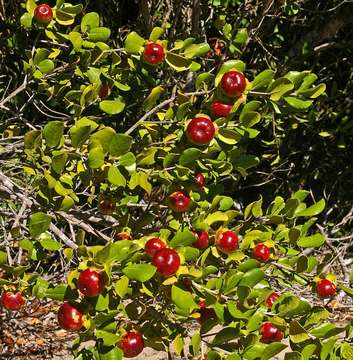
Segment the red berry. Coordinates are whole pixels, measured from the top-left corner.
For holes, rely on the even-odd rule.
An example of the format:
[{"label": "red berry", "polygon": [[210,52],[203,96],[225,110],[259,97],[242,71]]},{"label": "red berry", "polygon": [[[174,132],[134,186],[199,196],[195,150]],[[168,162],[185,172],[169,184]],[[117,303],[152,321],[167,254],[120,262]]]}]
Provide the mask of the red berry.
[{"label": "red berry", "polygon": [[18,310],[25,304],[25,300],[21,293],[20,292],[14,293],[9,291],[7,292],[3,292],[1,298],[1,303],[6,309],[11,310]]},{"label": "red berry", "polygon": [[95,297],[102,293],[103,289],[104,291],[105,283],[104,276],[102,272],[99,272],[93,269],[88,268],[80,273],[78,281],[78,287],[80,291],[84,296],[91,297]]},{"label": "red berry", "polygon": [[205,184],[205,178],[202,173],[196,173],[195,176],[195,181],[197,185],[201,188],[203,188]]},{"label": "red berry", "polygon": [[49,5],[45,4],[41,4],[37,6],[34,11],[34,17],[36,21],[43,24],[47,24],[50,23],[53,17],[53,13],[52,9]]},{"label": "red berry", "polygon": [[116,238],[119,240],[132,240],[132,238],[131,234],[130,234],[126,232],[121,232],[116,234]]},{"label": "red berry", "polygon": [[101,99],[105,99],[106,98],[110,95],[111,91],[111,87],[107,84],[103,84],[100,88],[99,92],[99,96]]},{"label": "red berry", "polygon": [[262,243],[258,243],[253,250],[253,257],[262,262],[267,262],[269,259],[271,254],[270,251],[269,247]]},{"label": "red berry", "polygon": [[152,42],[146,45],[143,53],[143,57],[146,62],[152,65],[156,65],[161,63],[164,61],[165,57],[165,53],[164,49],[160,44]]},{"label": "red berry", "polygon": [[193,246],[201,250],[207,248],[209,244],[209,236],[207,231],[202,230],[195,233],[196,237],[197,237],[197,241],[193,243]]},{"label": "red berry", "polygon": [[270,322],[266,322],[264,323],[263,323],[260,329],[260,333],[262,336],[261,341],[264,343],[269,343],[282,340],[284,336],[284,333],[274,325]]},{"label": "red berry", "polygon": [[191,120],[188,124],[186,130],[186,134],[189,140],[194,143],[198,145],[205,145],[211,142],[215,135],[215,127],[213,123],[209,118],[203,117],[196,117]]},{"label": "red berry", "polygon": [[180,258],[177,252],[171,249],[167,248],[164,248],[155,253],[154,257],[153,255],[152,263],[155,267],[156,266],[158,272],[163,275],[163,276],[168,277],[175,274],[177,271],[180,265]]},{"label": "red berry", "polygon": [[228,254],[234,252],[238,247],[238,240],[239,242],[238,236],[235,232],[228,230],[223,232],[217,237],[216,242],[217,249],[224,253]]},{"label": "red berry", "polygon": [[162,249],[166,246],[164,242],[159,238],[153,238],[149,240],[148,240],[145,245],[145,251],[149,256],[153,257],[156,253],[157,252]]},{"label": "red berry", "polygon": [[106,215],[112,215],[116,207],[116,201],[110,198],[103,198],[99,200],[98,208],[101,214]]},{"label": "red berry", "polygon": [[316,290],[318,295],[323,298],[330,297],[336,294],[336,287],[334,283],[327,279],[321,279],[323,280],[319,280],[316,284]]},{"label": "red berry", "polygon": [[213,101],[211,105],[211,111],[213,116],[217,118],[222,117],[227,117],[229,114],[233,106],[232,104],[227,104],[222,102],[218,100],[214,101]]},{"label": "red berry", "polygon": [[59,324],[62,328],[66,330],[77,331],[81,329],[83,325],[83,314],[76,306],[70,305],[72,304],[66,302],[66,303],[62,304],[58,312],[58,320]]},{"label": "red berry", "polygon": [[235,97],[234,96],[238,97],[242,94],[246,87],[246,79],[244,75],[240,72],[236,71],[229,71],[223,75],[221,82],[221,86],[225,94],[231,97]]},{"label": "red berry", "polygon": [[183,192],[182,191],[178,191],[173,193],[169,196],[169,200],[170,206],[174,211],[179,212],[184,212],[188,210],[191,204],[191,200],[189,196]]},{"label": "red berry", "polygon": [[272,292],[266,299],[266,305],[268,308],[272,308],[272,306],[277,300],[280,296],[278,293],[274,292]]},{"label": "red berry", "polygon": [[199,308],[202,309],[206,308],[207,307],[206,300],[199,300],[198,305]]},{"label": "red berry", "polygon": [[138,331],[129,331],[124,335],[120,341],[119,347],[120,347],[124,354],[124,357],[129,358],[135,357],[141,353],[143,351],[144,347],[144,341],[141,335]]}]

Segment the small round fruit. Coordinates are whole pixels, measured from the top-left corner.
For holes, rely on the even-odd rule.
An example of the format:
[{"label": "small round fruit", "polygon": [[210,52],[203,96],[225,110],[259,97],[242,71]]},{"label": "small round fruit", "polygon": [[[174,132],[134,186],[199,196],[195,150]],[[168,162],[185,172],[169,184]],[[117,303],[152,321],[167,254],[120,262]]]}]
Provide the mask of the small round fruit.
[{"label": "small round fruit", "polygon": [[203,188],[205,184],[205,178],[203,174],[201,173],[196,173],[195,176],[195,181],[196,185],[197,185],[201,188]]},{"label": "small round fruit", "polygon": [[158,272],[164,276],[167,277],[171,276],[175,274],[179,268],[180,264],[180,258],[177,252],[171,249],[167,248],[164,248],[155,253],[152,260],[152,264],[156,267]]},{"label": "small round fruit", "polygon": [[205,145],[211,142],[215,135],[215,127],[213,123],[209,118],[203,117],[196,117],[191,120],[188,124],[186,130],[186,134],[189,140],[194,143],[198,145]]},{"label": "small round fruit", "polygon": [[256,245],[252,253],[254,258],[261,262],[267,262],[269,259],[271,254],[270,251],[269,247],[262,243],[260,243]]},{"label": "small round fruit", "polygon": [[164,49],[160,44],[151,42],[145,46],[143,54],[143,57],[146,62],[152,65],[156,65],[161,63],[164,61],[165,57],[165,53]]},{"label": "small round fruit", "polygon": [[120,347],[124,354],[124,357],[129,358],[135,357],[137,356],[143,351],[144,347],[144,341],[141,335],[138,331],[129,331],[124,335],[120,341],[119,347]]},{"label": "small round fruit", "polygon": [[239,240],[238,235],[234,232],[230,230],[228,230],[223,232],[217,237],[216,242],[217,249],[222,252],[228,254],[233,252],[238,248],[238,244]]},{"label": "small round fruit", "polygon": [[14,292],[7,291],[2,293],[1,299],[1,303],[6,309],[11,310],[19,310],[25,303],[25,299],[20,292],[12,293]]},{"label": "small round fruit", "polygon": [[280,296],[278,293],[274,292],[272,292],[266,299],[265,303],[268,308],[272,308],[272,305],[277,301]]},{"label": "small round fruit", "polygon": [[42,24],[49,24],[53,18],[53,13],[52,9],[49,5],[45,4],[41,4],[37,6],[34,11],[34,17],[36,21]]},{"label": "small round fruit", "polygon": [[261,327],[260,329],[260,333],[262,337],[261,342],[265,343],[278,342],[282,340],[284,336],[284,333],[274,325],[270,322],[264,322]]},{"label": "small round fruit", "polygon": [[102,215],[112,215],[116,207],[116,201],[110,198],[102,198],[99,200],[98,209]]},{"label": "small round fruit", "polygon": [[182,191],[178,191],[173,193],[169,196],[169,202],[170,206],[174,211],[179,212],[184,212],[188,210],[191,204],[191,200],[189,196],[183,192]]},{"label": "small round fruit", "polygon": [[61,327],[66,330],[75,331],[77,331],[81,329],[83,325],[83,314],[77,307],[70,304],[71,303],[65,302],[67,303],[62,304],[58,312],[58,322]]},{"label": "small round fruit", "polygon": [[229,114],[233,106],[234,105],[230,104],[224,103],[218,100],[216,100],[212,102],[211,107],[211,112],[213,116],[217,118],[222,117],[227,117]]},{"label": "small round fruit", "polygon": [[132,238],[131,234],[130,234],[127,232],[123,232],[125,231],[118,233],[116,234],[116,238],[119,240],[132,240]]},{"label": "small round fruit", "polygon": [[84,296],[89,297],[95,297],[103,292],[105,286],[105,282],[103,273],[89,268],[81,272],[79,276],[78,283],[78,287],[80,291]]},{"label": "small round fruit", "polygon": [[336,287],[334,283],[327,279],[321,279],[323,280],[319,280],[316,284],[316,290],[318,295],[323,298],[330,297],[336,294]]},{"label": "small round fruit", "polygon": [[206,308],[207,307],[206,300],[199,300],[198,305],[199,308],[202,309]]},{"label": "small round fruit", "polygon": [[194,234],[197,238],[196,242],[193,243],[193,246],[201,250],[207,248],[209,244],[209,236],[207,231],[203,230],[202,231],[198,231]]},{"label": "small round fruit", "polygon": [[162,249],[166,247],[165,243],[159,238],[153,238],[149,240],[148,240],[145,245],[145,251],[149,256],[153,258],[156,253],[157,252]]},{"label": "small round fruit", "polygon": [[105,98],[109,97],[109,96],[111,92],[111,87],[107,84],[103,84],[100,88],[99,92],[99,96],[101,99],[105,99]]},{"label": "small round fruit", "polygon": [[246,87],[246,79],[244,75],[240,72],[236,71],[229,71],[223,75],[221,82],[221,86],[225,94],[231,97],[239,97],[244,91]]}]

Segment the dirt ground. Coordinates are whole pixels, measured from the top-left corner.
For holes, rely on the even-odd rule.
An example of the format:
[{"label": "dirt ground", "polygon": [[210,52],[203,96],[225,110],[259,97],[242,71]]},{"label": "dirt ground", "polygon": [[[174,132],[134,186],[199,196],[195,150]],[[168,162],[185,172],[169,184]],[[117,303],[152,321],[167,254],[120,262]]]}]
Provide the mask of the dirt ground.
[{"label": "dirt ground", "polygon": [[[30,313],[25,311],[21,313],[0,313],[0,359],[23,360],[44,360],[48,359],[57,360],[72,360],[73,358],[69,351],[70,346],[75,336],[59,328],[56,319],[56,313],[58,305],[54,303],[42,303],[36,302],[27,307],[33,309]],[[343,325],[353,320],[353,307],[343,308],[342,311],[335,310],[333,321],[339,325]],[[167,360],[165,353],[157,352],[150,348],[145,348],[141,354],[132,360]],[[283,360],[285,352],[272,359]],[[185,360],[176,355],[173,360]],[[216,328],[211,331],[215,332]]]}]

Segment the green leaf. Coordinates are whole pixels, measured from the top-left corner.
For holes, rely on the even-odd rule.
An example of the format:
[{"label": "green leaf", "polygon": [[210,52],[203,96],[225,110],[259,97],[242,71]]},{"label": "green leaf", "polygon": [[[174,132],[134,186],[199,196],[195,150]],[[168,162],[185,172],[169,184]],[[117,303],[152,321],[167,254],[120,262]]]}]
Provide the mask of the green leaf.
[{"label": "green leaf", "polygon": [[179,164],[183,166],[185,166],[189,165],[193,163],[200,158],[200,156],[202,153],[202,151],[196,148],[189,148],[182,152],[182,153],[179,159]]},{"label": "green leaf", "polygon": [[300,238],[297,243],[298,246],[306,248],[314,248],[322,246],[325,242],[325,238],[323,234],[317,233],[317,234],[305,237]]},{"label": "green leaf", "polygon": [[282,77],[274,81],[268,88],[271,94],[271,100],[276,101],[280,100],[282,96],[290,91],[294,88],[294,85],[289,79]]},{"label": "green leaf", "polygon": [[116,157],[120,156],[129,152],[131,147],[132,143],[133,140],[131,136],[123,134],[116,134],[110,139],[109,148],[109,152],[112,156]]},{"label": "green leaf", "polygon": [[242,72],[245,70],[245,63],[239,60],[230,60],[223,63],[219,71],[216,76],[215,81],[215,86],[219,86],[217,85],[221,82],[222,76],[223,78],[224,73],[228,72],[232,70],[236,70]]},{"label": "green leaf", "polygon": [[51,164],[53,169],[57,174],[61,174],[65,167],[66,161],[67,163],[68,156],[66,153],[63,153],[53,156],[52,160],[52,164]]},{"label": "green leaf", "polygon": [[122,350],[118,347],[116,345],[107,347],[108,346],[103,346],[103,344],[99,343],[98,347],[97,345],[98,350],[98,354],[99,358],[96,359],[99,360],[122,360],[123,358],[123,354]]},{"label": "green leaf", "polygon": [[33,17],[32,15],[28,13],[25,13],[21,16],[20,21],[21,25],[26,28],[29,29],[32,27],[32,23]]},{"label": "green leaf", "polygon": [[144,100],[143,105],[143,109],[144,111],[148,111],[152,109],[155,105],[160,97],[164,92],[164,90],[162,86],[158,86],[153,88],[147,98]]},{"label": "green leaf", "polygon": [[204,42],[204,43],[197,44],[193,44],[187,47],[184,51],[184,56],[189,59],[196,57],[205,55],[206,54],[210,51],[210,47],[208,43]]},{"label": "green leaf", "polygon": [[126,267],[122,270],[125,275],[131,280],[136,280],[141,282],[145,282],[149,280],[154,276],[156,272],[156,268],[152,265],[148,264],[131,264]]},{"label": "green leaf", "polygon": [[207,216],[204,222],[209,226],[216,222],[224,222],[228,221],[228,217],[225,212],[218,211],[217,212],[210,214]]},{"label": "green leaf", "polygon": [[213,341],[212,342],[213,345],[221,345],[227,343],[236,338],[239,334],[239,330],[233,327],[226,327],[222,329],[221,329],[216,335]]},{"label": "green leaf", "polygon": [[51,60],[47,59],[42,61],[38,64],[38,69],[44,74],[50,73],[54,68],[55,66],[54,62]]},{"label": "green leaf", "polygon": [[105,346],[112,346],[116,344],[120,338],[120,336],[116,334],[103,330],[96,330],[96,331],[95,335],[97,339],[102,339],[104,347]]},{"label": "green leaf", "polygon": [[201,337],[199,333],[195,333],[192,337],[191,340],[192,353],[195,357],[196,356],[198,355],[200,351]]},{"label": "green leaf", "polygon": [[248,38],[248,32],[246,28],[242,28],[238,30],[236,35],[233,40],[234,43],[239,44],[245,44],[247,42]]},{"label": "green leaf", "polygon": [[198,308],[197,304],[195,302],[191,293],[187,291],[185,291],[178,287],[174,285],[173,285],[171,290],[171,294],[172,302],[179,308],[188,311],[189,313],[194,309]]},{"label": "green leaf", "polygon": [[0,265],[3,265],[7,263],[7,253],[3,251],[0,250]]},{"label": "green leaf", "polygon": [[41,234],[49,229],[51,222],[51,217],[46,214],[41,212],[38,212],[31,215],[29,225],[29,231],[32,237],[37,237]]},{"label": "green leaf", "polygon": [[77,127],[79,126],[73,126],[70,130],[71,144],[72,142],[73,147],[78,148],[82,146],[88,139],[91,131],[91,128],[88,124],[87,126],[83,126]]},{"label": "green leaf", "polygon": [[332,337],[346,330],[346,327],[336,327],[334,324],[330,323],[324,323],[326,324],[322,324],[310,331],[311,335],[312,335],[319,338],[327,338]]},{"label": "green leaf", "polygon": [[287,104],[296,109],[303,110],[308,108],[311,106],[313,101],[311,100],[302,100],[298,98],[294,97],[285,97],[284,99]]},{"label": "green leaf", "polygon": [[173,248],[175,248],[179,246],[187,246],[191,245],[196,241],[196,237],[195,236],[189,229],[186,229],[182,231],[178,231],[176,234],[169,243],[168,246],[168,247]]},{"label": "green leaf", "polygon": [[236,144],[237,142],[241,140],[241,135],[237,132],[231,129],[224,128],[220,128],[217,135],[218,139],[227,144],[232,145]]},{"label": "green leaf", "polygon": [[268,86],[272,81],[275,73],[273,70],[267,69],[258,74],[253,80],[251,84],[252,84],[252,86],[251,90],[255,90],[267,88]]},{"label": "green leaf", "polygon": [[299,94],[305,97],[310,97],[311,99],[315,99],[317,98],[325,92],[326,88],[326,84],[320,84],[316,86],[309,89],[298,91],[296,92]]},{"label": "green leaf", "polygon": [[311,216],[315,216],[319,214],[324,210],[325,206],[325,201],[326,200],[322,199],[316,203],[308,208],[305,209],[297,213],[296,214],[297,217],[303,216],[307,216],[307,217]]},{"label": "green leaf", "polygon": [[103,27],[96,27],[98,28],[91,29],[88,34],[88,40],[95,42],[103,42],[107,41],[110,37],[111,33],[111,31],[109,28]]},{"label": "green leaf", "polygon": [[196,79],[195,84],[196,89],[200,89],[206,86],[213,80],[214,76],[214,75],[208,72],[204,72],[204,73],[199,74]]},{"label": "green leaf", "polygon": [[51,299],[55,300],[62,301],[66,299],[75,299],[76,295],[74,291],[67,285],[58,285],[53,288],[50,288],[46,289],[44,296]]},{"label": "green leaf", "polygon": [[151,32],[149,39],[150,40],[154,42],[155,42],[163,35],[164,31],[164,29],[160,27],[154,27]]},{"label": "green leaf", "polygon": [[130,253],[130,249],[133,244],[130,240],[121,240],[118,242],[114,243],[110,243],[107,245],[102,249],[98,251],[95,257],[95,261],[96,261],[101,264],[112,263],[116,261],[122,261],[126,259],[129,255]]},{"label": "green leaf", "polygon": [[273,357],[279,353],[286,348],[287,348],[287,345],[280,342],[275,342],[266,346],[266,347],[263,351],[261,356],[261,360],[266,360],[273,359]]},{"label": "green leaf", "polygon": [[249,219],[251,215],[257,218],[261,217],[263,215],[262,206],[262,196],[260,199],[252,203],[247,206],[244,212],[244,218],[245,220]]},{"label": "green leaf", "polygon": [[261,114],[257,112],[253,111],[248,111],[250,112],[247,112],[240,117],[241,124],[245,127],[250,128],[257,124],[261,119]]},{"label": "green leaf", "polygon": [[310,337],[304,328],[300,325],[298,321],[291,321],[290,325],[289,326],[289,332],[290,338],[293,343],[299,343],[305,341],[310,338]]},{"label": "green leaf", "polygon": [[113,185],[125,187],[126,185],[126,180],[119,170],[115,165],[111,165],[108,172],[108,181]]},{"label": "green leaf", "polygon": [[174,348],[177,355],[180,355],[183,349],[184,345],[184,341],[180,334],[178,334],[174,340],[173,343]]},{"label": "green leaf", "polygon": [[95,147],[89,151],[88,159],[88,163],[89,167],[93,169],[101,167],[104,163],[104,155],[103,148],[100,146],[96,146],[98,147]]},{"label": "green leaf", "polygon": [[99,14],[95,12],[90,12],[83,16],[82,20],[81,21],[81,32],[86,33],[84,32],[88,32],[92,29],[99,27],[100,20],[99,18]]},{"label": "green leaf", "polygon": [[99,103],[99,108],[106,113],[110,115],[115,115],[120,113],[124,110],[125,106],[125,104],[123,101],[119,100],[104,100]]},{"label": "green leaf", "polygon": [[145,43],[145,39],[144,39],[135,32],[131,32],[127,37],[125,41],[124,47],[127,52],[133,54],[137,54],[141,52],[142,50],[142,48]]},{"label": "green leaf", "polygon": [[246,272],[241,280],[239,284],[241,286],[246,286],[250,288],[254,287],[254,286],[262,280],[263,280],[265,275],[263,271],[259,268],[255,268]]},{"label": "green leaf", "polygon": [[41,245],[45,250],[52,251],[56,251],[61,249],[62,248],[62,244],[55,240],[47,233],[42,233],[39,237],[39,241]]},{"label": "green leaf", "polygon": [[119,296],[119,297],[123,299],[128,292],[129,278],[126,276],[122,276],[120,280],[116,281],[114,289],[115,289],[115,291]]},{"label": "green leaf", "polygon": [[50,147],[54,147],[58,146],[60,142],[63,135],[64,127],[64,123],[60,121],[52,121],[48,123],[44,126],[43,132],[43,136],[45,140],[47,145]]},{"label": "green leaf", "polygon": [[182,71],[188,70],[192,64],[192,60],[184,57],[175,53],[167,52],[166,58],[166,62],[174,69],[177,71],[181,72]]},{"label": "green leaf", "polygon": [[147,192],[148,194],[151,193],[152,189],[152,185],[151,184],[148,180],[149,176],[147,173],[141,172],[137,172],[133,173],[129,182],[129,188],[132,190],[139,186]]}]

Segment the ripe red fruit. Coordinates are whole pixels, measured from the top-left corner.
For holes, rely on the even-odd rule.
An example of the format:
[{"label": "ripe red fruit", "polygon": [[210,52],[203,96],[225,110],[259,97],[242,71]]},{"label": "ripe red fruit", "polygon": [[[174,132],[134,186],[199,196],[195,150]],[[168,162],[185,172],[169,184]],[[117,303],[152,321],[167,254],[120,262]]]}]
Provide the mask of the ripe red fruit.
[{"label": "ripe red fruit", "polygon": [[267,262],[269,259],[271,254],[270,251],[269,247],[262,243],[258,243],[253,250],[252,255],[253,253],[253,257],[262,262]]},{"label": "ripe red fruit", "polygon": [[83,325],[83,314],[76,306],[70,305],[72,304],[66,302],[66,303],[62,304],[60,308],[59,307],[58,316],[57,314],[59,324],[62,328],[66,330],[77,331],[81,329]]},{"label": "ripe red fruit", "polygon": [[227,104],[222,102],[218,100],[216,100],[212,102],[211,107],[211,111],[213,116],[217,118],[222,117],[227,117],[229,114],[233,106],[232,104]]},{"label": "ripe red fruit", "polygon": [[102,272],[99,272],[93,269],[88,268],[80,273],[78,281],[78,287],[80,291],[84,296],[91,297],[95,297],[99,295],[104,290],[105,284],[104,276]]},{"label": "ripe red fruit", "polygon": [[203,230],[201,231],[197,231],[195,234],[196,238],[197,236],[197,241],[193,243],[193,246],[201,250],[207,248],[209,244],[209,236],[207,231]]},{"label": "ripe red fruit", "polygon": [[34,17],[36,21],[43,24],[47,24],[50,23],[53,17],[53,13],[52,9],[49,5],[45,4],[41,4],[37,6],[34,11]]},{"label": "ripe red fruit", "polygon": [[195,181],[197,185],[201,188],[203,188],[205,184],[205,178],[202,173],[196,173],[195,176]]},{"label": "ripe red fruit", "polygon": [[206,300],[199,300],[198,305],[199,308],[202,309],[206,308],[207,307],[206,302]]},{"label": "ripe red fruit", "polygon": [[116,207],[116,201],[110,198],[101,198],[98,205],[98,209],[102,215],[112,215]]},{"label": "ripe red fruit", "polygon": [[166,246],[164,242],[159,238],[153,238],[149,240],[148,240],[145,245],[145,251],[149,256],[153,257],[156,253],[157,252],[162,249]]},{"label": "ripe red fruit", "polygon": [[25,303],[25,299],[20,292],[15,293],[8,291],[7,292],[3,292],[1,298],[1,303],[6,309],[11,310],[19,310]]},{"label": "ripe red fruit", "polygon": [[228,230],[223,232],[217,237],[216,241],[216,245],[219,251],[220,251],[227,254],[230,253],[234,252],[238,247],[238,243],[239,239],[237,234],[230,230]]},{"label": "ripe red fruit", "polygon": [[330,297],[336,294],[336,287],[334,283],[327,279],[321,279],[323,280],[319,280],[316,284],[316,290],[318,295],[323,298]]},{"label": "ripe red fruit", "polygon": [[156,65],[161,63],[164,61],[165,57],[165,53],[164,49],[160,44],[151,42],[145,46],[143,54],[143,57],[146,62],[152,65]]},{"label": "ripe red fruit", "polygon": [[144,347],[144,341],[140,333],[136,331],[129,331],[124,335],[120,341],[119,347],[120,347],[124,354],[124,357],[129,358],[135,357],[141,353],[143,351]]},{"label": "ripe red fruit", "polygon": [[215,127],[213,123],[209,118],[203,117],[196,117],[191,120],[188,124],[186,130],[186,134],[189,140],[194,143],[198,145],[205,145],[211,142],[215,135]]},{"label": "ripe red fruit", "polygon": [[270,322],[264,322],[261,327],[260,329],[260,333],[262,336],[261,341],[264,343],[269,343],[282,340],[284,336],[284,333],[274,325]]},{"label": "ripe red fruit", "polygon": [[171,249],[167,248],[164,248],[155,253],[154,257],[153,255],[152,263],[155,267],[156,266],[158,272],[163,275],[163,276],[168,277],[175,274],[177,271],[180,265],[180,258],[177,252]]},{"label": "ripe red fruit", "polygon": [[246,79],[244,75],[240,72],[236,71],[229,71],[223,75],[221,82],[221,86],[225,94],[231,97],[238,97],[242,94],[246,87]]},{"label": "ripe red fruit", "polygon": [[268,308],[272,308],[272,306],[277,300],[280,296],[278,293],[274,292],[272,292],[266,299],[266,305]]},{"label": "ripe red fruit", "polygon": [[174,211],[179,212],[184,212],[188,210],[191,204],[191,200],[189,196],[183,192],[182,191],[178,191],[173,193],[169,196],[169,200],[170,206]]}]

